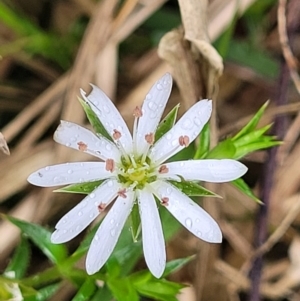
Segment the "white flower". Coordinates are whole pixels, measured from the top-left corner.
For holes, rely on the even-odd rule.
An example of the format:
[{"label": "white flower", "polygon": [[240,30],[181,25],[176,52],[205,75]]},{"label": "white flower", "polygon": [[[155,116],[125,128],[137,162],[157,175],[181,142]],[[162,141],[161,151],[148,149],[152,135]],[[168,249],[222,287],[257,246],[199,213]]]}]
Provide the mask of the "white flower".
[{"label": "white flower", "polygon": [[101,224],[93,239],[87,255],[86,264],[87,273],[92,274],[98,271],[108,259],[114,248],[123,227],[135,203],[138,203],[141,221],[143,248],[146,262],[154,277],[160,277],[164,271],[166,261],[165,246],[161,223],[155,198],[185,227],[196,236],[205,241],[215,243],[221,242],[222,235],[219,227],[212,217],[187,196],[171,184],[168,180],[180,181],[182,179],[195,181],[224,182],[231,181],[242,176],[248,170],[244,165],[234,160],[194,160],[164,163],[168,159],[190,144],[198,135],[211,116],[212,104],[210,100],[199,101],[185,113],[181,119],[164,135],[158,141],[154,141],[155,133],[171,91],[172,81],[170,74],[166,74],[155,83],[147,95],[141,108],[134,109],[135,122],[132,136],[121,115],[107,96],[96,85],[88,96],[81,90],[83,98],[97,116],[114,142],[100,134],[96,135],[87,129],[70,122],[62,121],[54,135],[54,141],[100,158],[103,162],[66,163],[42,168],[29,176],[28,181],[38,186],[47,187],[101,180],[105,181],[85,198],[59,221],[51,238],[53,243],[62,243],[70,240],[82,231],[114,200],[114,204]]}]

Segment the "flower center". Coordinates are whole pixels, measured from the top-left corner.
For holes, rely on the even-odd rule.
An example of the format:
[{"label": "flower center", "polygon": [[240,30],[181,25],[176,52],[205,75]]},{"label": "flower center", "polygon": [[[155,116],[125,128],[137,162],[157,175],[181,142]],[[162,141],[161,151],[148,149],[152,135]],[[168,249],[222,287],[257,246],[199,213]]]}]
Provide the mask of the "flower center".
[{"label": "flower center", "polygon": [[119,166],[119,171],[118,175],[119,181],[127,187],[131,186],[132,188],[136,189],[142,189],[146,183],[150,183],[156,180],[157,177],[153,167],[151,166],[151,162],[148,157],[144,161],[142,157],[136,158],[134,155],[130,156],[130,161],[126,160],[122,157],[122,162],[120,168]]}]

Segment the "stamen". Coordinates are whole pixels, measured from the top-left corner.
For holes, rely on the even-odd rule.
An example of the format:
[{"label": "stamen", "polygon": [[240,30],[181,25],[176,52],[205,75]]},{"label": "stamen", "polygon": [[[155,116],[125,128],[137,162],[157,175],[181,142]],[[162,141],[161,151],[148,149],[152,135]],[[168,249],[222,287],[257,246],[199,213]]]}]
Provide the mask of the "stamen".
[{"label": "stamen", "polygon": [[125,189],[120,189],[118,192],[118,196],[123,198],[127,198],[127,195],[124,193],[126,193],[126,189],[124,188]]},{"label": "stamen", "polygon": [[164,174],[169,172],[169,170],[166,165],[161,165],[158,171],[160,174]]},{"label": "stamen", "polygon": [[139,106],[135,106],[137,107],[133,110],[133,116],[137,118],[144,116],[143,115],[143,113],[140,107]]},{"label": "stamen", "polygon": [[154,134],[152,133],[147,134],[145,135],[145,139],[148,144],[153,145],[154,141]]},{"label": "stamen", "polygon": [[179,142],[180,146],[183,146],[188,147],[189,143],[190,140],[188,136],[184,135],[186,136],[180,136],[179,138]]},{"label": "stamen", "polygon": [[108,159],[107,158],[106,163],[105,169],[108,171],[113,172],[115,168],[115,163],[113,159]]},{"label": "stamen", "polygon": [[164,206],[168,206],[169,204],[169,198],[167,197],[163,197],[161,200],[161,205]]},{"label": "stamen", "polygon": [[106,204],[101,202],[98,206],[98,209],[100,213],[104,211],[106,207]]},{"label": "stamen", "polygon": [[113,132],[114,130],[113,137],[115,140],[119,140],[121,137],[122,136],[120,131],[119,131],[115,129],[114,128]]},{"label": "stamen", "polygon": [[86,143],[85,145],[85,143],[81,141],[77,143],[78,147],[79,150],[84,152],[85,151],[86,151],[88,147]]}]

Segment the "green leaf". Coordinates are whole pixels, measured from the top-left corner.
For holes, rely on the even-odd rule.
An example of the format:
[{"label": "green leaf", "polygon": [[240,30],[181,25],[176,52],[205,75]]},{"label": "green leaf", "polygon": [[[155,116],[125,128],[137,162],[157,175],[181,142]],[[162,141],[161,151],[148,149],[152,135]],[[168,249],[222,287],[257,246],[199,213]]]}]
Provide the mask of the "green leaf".
[{"label": "green leaf", "polygon": [[242,192],[257,202],[257,203],[262,204],[263,204],[262,201],[255,196],[251,189],[245,182],[242,178],[240,178],[231,182],[232,184]]},{"label": "green leaf", "polygon": [[67,251],[66,247],[62,244],[52,244],[50,240],[51,233],[47,230],[41,226],[17,219],[13,217],[7,215],[1,214],[1,216],[7,219],[16,226],[34,242],[34,243],[47,257],[50,260],[54,263],[61,263],[66,259],[67,255]]},{"label": "green leaf", "polygon": [[235,157],[236,149],[235,145],[234,144],[230,139],[227,139],[221,142],[217,145],[213,149],[209,151],[205,158],[206,159],[220,159],[231,158],[231,159]]},{"label": "green leaf", "polygon": [[91,278],[87,278],[86,280],[80,288],[72,300],[73,301],[85,301],[90,300],[96,290],[95,280]]},{"label": "green leaf", "polygon": [[170,183],[180,190],[180,191],[189,196],[199,196],[212,197],[216,197],[220,198],[222,197],[209,190],[194,182],[186,181],[182,180],[181,182],[173,181],[174,180],[169,180]]},{"label": "green leaf", "polygon": [[[270,124],[262,128],[255,130],[253,130],[249,133],[242,136],[238,139],[234,140],[234,144],[236,148],[238,148],[247,144],[258,142],[262,137],[272,126],[272,124]],[[266,136],[264,137],[269,137],[267,136]]]},{"label": "green leaf", "polygon": [[245,126],[230,140],[234,141],[247,134],[253,131],[257,125],[265,111],[269,103],[269,101],[267,101],[257,112]]},{"label": "green leaf", "polygon": [[172,273],[173,273],[180,269],[192,260],[195,259],[195,255],[194,255],[183,258],[177,259],[167,262],[165,270],[163,274],[162,278],[164,278]]},{"label": "green leaf", "polygon": [[283,143],[280,141],[270,141],[268,138],[263,141],[258,142],[246,145],[238,148],[234,159],[239,159],[247,155],[248,154],[257,150],[265,149],[280,145]]},{"label": "green leaf", "polygon": [[112,138],[111,137],[96,114],[94,112],[88,103],[86,103],[83,99],[79,98],[78,99],[83,108],[90,123],[94,129],[96,133],[101,135],[108,139],[109,141],[113,142]]},{"label": "green leaf", "polygon": [[99,180],[97,181],[89,182],[74,184],[70,185],[54,190],[54,192],[62,192],[73,193],[88,194],[90,193],[104,182],[106,180]]},{"label": "green leaf", "polygon": [[131,224],[130,231],[131,229],[132,238],[134,242],[137,242],[139,235],[141,231],[141,222],[140,217],[138,204],[136,202],[133,207],[132,211],[130,215]]},{"label": "green leaf", "polygon": [[35,301],[45,301],[49,299],[51,297],[56,293],[60,286],[60,284],[52,284],[40,289],[35,297]]},{"label": "green leaf", "polygon": [[157,141],[166,133],[173,127],[176,121],[177,116],[179,107],[180,107],[180,104],[179,104],[175,106],[168,114],[159,124],[155,134],[155,141]]},{"label": "green leaf", "polygon": [[176,295],[179,293],[180,289],[184,287],[184,285],[183,285],[162,279],[156,279],[153,277],[148,281],[144,282],[136,281],[135,284],[137,291],[142,295],[152,298],[156,300],[169,301],[177,301]]},{"label": "green leaf", "polygon": [[118,301],[139,301],[139,297],[136,290],[131,281],[127,278],[110,278],[107,280],[107,284],[113,295],[116,299]]},{"label": "green leaf", "polygon": [[[21,240],[14,254],[12,259],[7,267],[4,274],[11,278],[18,279],[22,278],[24,276],[28,266],[30,257],[30,250],[29,245],[27,239],[23,236],[21,236]],[[12,272],[14,273],[14,277],[8,276],[12,274],[10,273]]]},{"label": "green leaf", "polygon": [[209,151],[210,145],[210,128],[209,123],[206,123],[203,128],[200,134],[199,144],[197,148],[196,153],[194,157],[194,159],[200,159],[206,156],[204,155]]},{"label": "green leaf", "polygon": [[91,301],[111,301],[113,298],[111,291],[108,289],[107,285],[103,285],[105,286],[98,288],[97,292],[94,295],[91,299]]}]

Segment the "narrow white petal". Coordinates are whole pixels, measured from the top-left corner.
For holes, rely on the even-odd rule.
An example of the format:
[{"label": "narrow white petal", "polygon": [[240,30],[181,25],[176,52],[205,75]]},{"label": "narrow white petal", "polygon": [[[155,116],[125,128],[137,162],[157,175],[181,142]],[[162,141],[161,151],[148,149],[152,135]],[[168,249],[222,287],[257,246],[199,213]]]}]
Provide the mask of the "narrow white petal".
[{"label": "narrow white petal", "polygon": [[214,243],[218,243],[222,241],[222,234],[220,229],[218,225],[212,217],[192,200],[172,185],[166,182],[162,181],[157,181],[150,184],[157,194],[158,198],[168,198],[168,203],[165,207],[178,221],[192,233],[199,238],[205,241]]},{"label": "narrow white petal", "polygon": [[171,92],[172,84],[172,78],[170,74],[166,73],[163,77],[158,80],[152,87],[146,96],[143,103],[142,110],[143,115],[139,118],[136,139],[136,143],[139,155],[143,153],[148,150],[149,145],[145,138],[146,135],[152,133],[154,134],[158,125],[162,115]]},{"label": "narrow white petal", "polygon": [[127,153],[132,153],[132,137],[124,120],[117,109],[112,102],[103,91],[96,86],[95,85],[91,85],[93,89],[91,93],[87,97],[85,92],[81,89],[81,94],[84,99],[91,107],[91,108],[98,117],[101,122],[109,134],[110,134],[112,138],[115,130],[119,131],[121,134],[121,138],[119,139],[123,147]]},{"label": "narrow white petal", "polygon": [[104,219],[96,233],[92,241],[91,245],[87,254],[86,263],[86,269],[88,274],[93,274],[100,270],[107,260],[111,254],[117,242],[119,236],[128,216],[131,212],[134,201],[135,194],[131,191],[126,192],[127,198],[118,197],[113,206]]},{"label": "narrow white petal", "polygon": [[166,258],[164,238],[160,219],[157,207],[156,202],[151,192],[146,188],[138,192],[138,199],[142,226],[143,248],[146,263],[148,267],[151,272],[155,277],[160,278],[164,271],[166,262]]},{"label": "narrow white petal", "polygon": [[27,180],[32,184],[43,187],[52,187],[62,185],[66,185],[70,184],[100,180],[112,177],[112,173],[105,169],[105,163],[101,162],[77,162],[75,163],[68,163],[55,165],[46,167],[38,170],[30,175]]},{"label": "narrow white petal", "polygon": [[184,136],[188,136],[190,144],[198,136],[202,129],[209,119],[211,115],[212,108],[212,104],[211,100],[204,99],[198,102],[189,109],[181,118],[170,131],[169,131],[154,144],[150,151],[150,157],[155,163],[159,164],[163,162],[184,148],[186,146],[181,146],[179,143],[179,137]]},{"label": "narrow white petal", "polygon": [[165,176],[170,175],[170,179],[174,177],[174,175],[178,175],[182,176],[186,180],[194,180],[211,182],[218,183],[227,182],[232,181],[244,175],[247,171],[247,167],[243,164],[235,160],[227,159],[223,159],[219,160],[215,159],[208,159],[206,160],[194,160],[173,162],[165,164],[169,171]]},{"label": "narrow white petal", "polygon": [[54,243],[63,243],[72,239],[85,229],[100,213],[98,207],[101,203],[107,205],[116,197],[117,193],[120,188],[120,184],[115,180],[107,180],[86,197],[78,204],[71,210],[61,218],[55,227],[56,231],[52,235],[50,240]]},{"label": "narrow white petal", "polygon": [[121,154],[115,144],[110,141],[104,137],[95,135],[93,132],[74,123],[69,122],[65,121],[61,121],[61,123],[54,134],[54,140],[59,143],[71,148],[82,151],[89,154],[105,160],[109,158],[119,162]]}]

